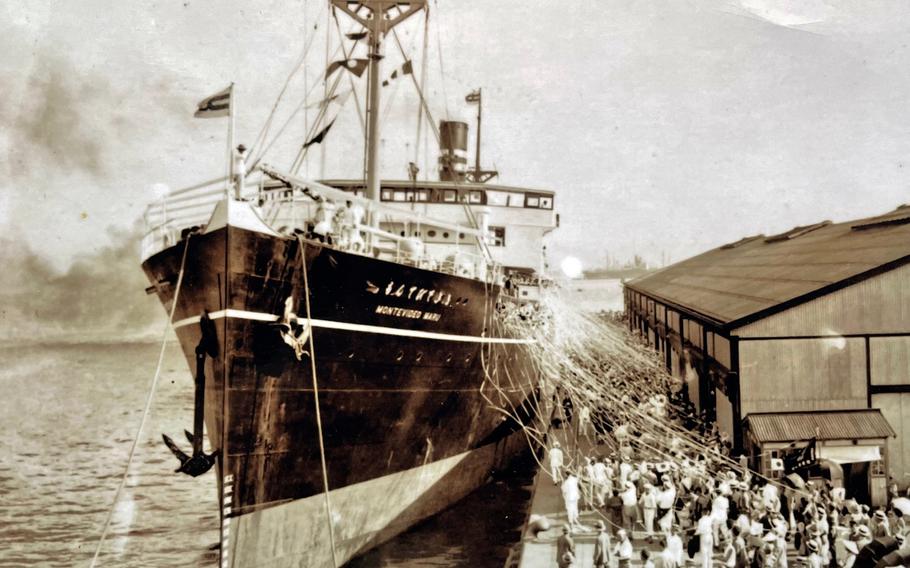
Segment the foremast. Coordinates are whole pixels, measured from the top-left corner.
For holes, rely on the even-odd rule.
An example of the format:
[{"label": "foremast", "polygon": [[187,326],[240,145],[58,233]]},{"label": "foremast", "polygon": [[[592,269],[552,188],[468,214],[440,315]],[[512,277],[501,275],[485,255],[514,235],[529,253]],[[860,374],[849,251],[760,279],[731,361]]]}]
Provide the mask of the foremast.
[{"label": "foremast", "polygon": [[[426,9],[427,0],[331,0],[331,4],[362,25],[368,34],[369,42],[369,77],[367,103],[367,141],[366,145],[367,163],[366,182],[367,198],[375,202],[379,202],[380,190],[380,116],[380,71],[382,55],[382,41],[385,35],[401,22],[422,9]],[[366,220],[371,226],[376,226],[378,220],[372,215]]]}]

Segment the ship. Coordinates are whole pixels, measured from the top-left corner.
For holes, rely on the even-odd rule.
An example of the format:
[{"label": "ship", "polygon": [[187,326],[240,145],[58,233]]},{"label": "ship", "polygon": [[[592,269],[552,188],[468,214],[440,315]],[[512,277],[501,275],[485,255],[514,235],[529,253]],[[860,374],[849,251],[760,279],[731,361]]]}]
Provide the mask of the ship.
[{"label": "ship", "polygon": [[366,174],[359,179],[308,179],[294,170],[258,163],[247,174],[242,147],[233,152],[233,171],[223,188],[203,184],[172,192],[148,205],[141,266],[168,316],[194,378],[195,392],[191,451],[165,436],[184,473],[197,476],[214,469],[221,522],[220,565],[224,567],[340,566],[467,496],[529,447],[526,427],[539,422],[539,373],[530,354],[535,344],[508,320],[530,317],[546,279],[543,267],[546,236],[558,225],[553,191],[489,183],[495,172],[481,170],[479,158],[480,90],[466,100],[478,103],[478,158],[473,171],[467,166],[468,124],[455,121],[439,121],[438,180],[385,180],[379,178],[378,125],[382,44],[390,29],[427,6],[425,1],[331,0],[331,5],[362,25],[368,56]]}]

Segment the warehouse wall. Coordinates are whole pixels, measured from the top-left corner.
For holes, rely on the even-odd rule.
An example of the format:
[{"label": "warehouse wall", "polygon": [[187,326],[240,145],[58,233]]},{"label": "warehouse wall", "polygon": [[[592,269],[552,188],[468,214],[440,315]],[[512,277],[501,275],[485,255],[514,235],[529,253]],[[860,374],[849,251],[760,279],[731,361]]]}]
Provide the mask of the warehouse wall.
[{"label": "warehouse wall", "polygon": [[872,395],[872,404],[874,408],[879,408],[897,434],[896,438],[887,439],[888,465],[888,474],[894,478],[902,488],[907,486],[910,480],[907,476],[910,472],[910,393],[888,393]]},{"label": "warehouse wall", "polygon": [[735,330],[734,334],[743,337],[774,337],[863,334],[878,333],[905,333],[910,331],[910,265],[906,265],[794,307]]},{"label": "warehouse wall", "polygon": [[870,337],[870,343],[871,385],[910,385],[910,336],[897,336],[895,337]]},{"label": "warehouse wall", "polygon": [[829,410],[867,408],[865,342],[864,338],[824,338],[820,339],[800,339],[741,341],[739,347],[741,399],[743,417],[752,412],[771,412]]}]

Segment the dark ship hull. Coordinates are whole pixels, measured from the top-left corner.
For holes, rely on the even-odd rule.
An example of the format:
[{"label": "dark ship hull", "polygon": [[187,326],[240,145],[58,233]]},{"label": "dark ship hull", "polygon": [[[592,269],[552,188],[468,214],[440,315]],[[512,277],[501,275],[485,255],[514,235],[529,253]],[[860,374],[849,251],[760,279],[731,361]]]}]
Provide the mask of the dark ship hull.
[{"label": "dark ship hull", "polygon": [[[184,273],[172,322],[191,368],[195,368],[196,349],[203,337],[203,314],[210,323],[211,354],[205,361],[204,418],[211,446],[221,454],[217,463],[224,500],[222,566],[332,566],[332,539],[339,564],[459,500],[486,480],[493,469],[504,467],[528,442],[519,422],[507,417],[500,408],[512,409],[522,422],[534,421],[536,376],[526,355],[527,341],[507,336],[498,315],[514,301],[493,284],[332,249],[312,242],[227,226],[202,234],[195,234],[148,259],[142,266],[164,305],[170,311],[185,250]],[[300,360],[283,338],[281,321],[289,297],[301,324],[311,323]],[[323,474],[314,385],[318,390],[326,468]],[[314,348],[315,380],[311,369],[310,347]],[[305,317],[308,291],[311,319]]]}]

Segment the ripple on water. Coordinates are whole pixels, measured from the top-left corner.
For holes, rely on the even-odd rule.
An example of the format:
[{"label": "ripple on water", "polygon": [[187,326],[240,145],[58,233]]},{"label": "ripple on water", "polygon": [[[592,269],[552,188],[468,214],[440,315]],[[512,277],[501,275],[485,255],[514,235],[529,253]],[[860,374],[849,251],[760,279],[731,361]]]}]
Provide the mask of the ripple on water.
[{"label": "ripple on water", "polygon": [[[0,525],[0,567],[27,566],[65,567],[89,564],[110,509],[142,411],[150,379],[156,365],[159,345],[93,345],[0,349],[0,386],[5,390],[0,402],[0,489],[3,505]],[[181,352],[173,345],[166,350],[166,367],[175,382],[160,384],[127,484],[113,515],[111,532],[99,559],[102,566],[134,567],[165,566],[198,568],[218,565],[219,520],[212,473],[192,481],[173,472],[176,463],[161,442],[160,433],[180,433],[192,420],[192,380]],[[522,519],[529,493],[516,484],[480,490],[468,499],[352,564],[356,567],[502,566],[510,546],[519,539],[515,518]],[[480,519],[466,524],[464,518]]]}]

